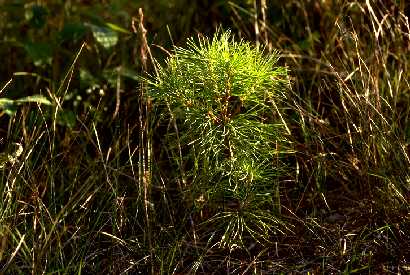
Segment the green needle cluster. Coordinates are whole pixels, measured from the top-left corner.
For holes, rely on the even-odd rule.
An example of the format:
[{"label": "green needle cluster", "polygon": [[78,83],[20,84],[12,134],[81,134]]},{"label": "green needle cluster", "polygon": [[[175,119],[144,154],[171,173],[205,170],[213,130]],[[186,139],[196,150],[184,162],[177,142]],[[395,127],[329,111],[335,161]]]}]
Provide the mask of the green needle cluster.
[{"label": "green needle cluster", "polygon": [[167,61],[166,66],[159,68],[157,76],[152,83],[151,95],[164,110],[168,110],[175,129],[168,132],[165,144],[170,150],[179,148],[182,153],[174,153],[179,169],[196,206],[201,209],[205,207],[216,209],[217,213],[210,221],[222,223],[222,233],[221,244],[230,246],[242,243],[242,237],[245,232],[252,236],[254,240],[267,239],[269,234],[276,230],[281,222],[275,217],[279,211],[277,202],[279,178],[286,168],[279,158],[287,149],[287,128],[280,113],[280,107],[285,95],[287,80],[287,68],[277,66],[278,52],[266,56],[262,50],[244,41],[236,42],[229,32],[217,32],[213,39],[201,38],[188,40],[187,48],[175,48],[175,52]]}]

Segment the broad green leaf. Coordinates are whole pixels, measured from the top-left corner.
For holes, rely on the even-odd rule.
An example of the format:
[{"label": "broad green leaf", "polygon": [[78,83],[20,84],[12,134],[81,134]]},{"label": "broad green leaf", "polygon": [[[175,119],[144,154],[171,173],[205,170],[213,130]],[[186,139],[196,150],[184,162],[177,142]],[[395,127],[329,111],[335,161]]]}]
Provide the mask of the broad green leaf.
[{"label": "broad green leaf", "polygon": [[13,100],[6,98],[0,98],[0,108],[9,107],[7,106],[12,105],[14,104],[14,100]]},{"label": "broad green leaf", "polygon": [[83,68],[81,68],[79,69],[80,73],[80,80],[82,85],[87,87],[92,86],[98,83],[98,79],[92,75],[89,71]]},{"label": "broad green leaf", "polygon": [[40,43],[26,42],[24,45],[24,49],[25,49],[27,53],[33,61],[34,65],[39,66],[43,65],[44,64],[51,64],[53,51],[51,46],[50,43]]},{"label": "broad green leaf", "polygon": [[115,31],[127,34],[130,34],[131,32],[115,24],[111,23],[106,23],[106,26]]},{"label": "broad green leaf", "polygon": [[17,111],[18,104],[19,105],[20,105],[24,103],[35,103],[47,105],[51,105],[52,103],[45,97],[41,95],[32,95],[34,96],[29,96],[14,100],[7,98],[0,98],[0,110],[1,110],[5,113],[10,116],[14,116]]},{"label": "broad green leaf", "polygon": [[45,97],[41,95],[32,95],[34,96],[29,96],[18,99],[15,101],[18,103],[34,102],[35,103],[47,105],[51,105],[52,103]]},{"label": "broad green leaf", "polygon": [[12,116],[16,113],[17,109],[17,107],[14,101],[15,100],[13,100],[6,98],[0,98],[0,109],[5,113],[10,116]]},{"label": "broad green leaf", "polygon": [[90,27],[94,37],[98,43],[100,43],[104,48],[108,49],[116,45],[118,41],[118,34],[114,31],[111,29],[106,27],[98,26],[91,24],[86,24]]},{"label": "broad green leaf", "polygon": [[59,33],[59,38],[60,42],[70,41],[71,42],[76,42],[78,41],[85,35],[86,31],[86,27],[81,23],[67,23]]}]

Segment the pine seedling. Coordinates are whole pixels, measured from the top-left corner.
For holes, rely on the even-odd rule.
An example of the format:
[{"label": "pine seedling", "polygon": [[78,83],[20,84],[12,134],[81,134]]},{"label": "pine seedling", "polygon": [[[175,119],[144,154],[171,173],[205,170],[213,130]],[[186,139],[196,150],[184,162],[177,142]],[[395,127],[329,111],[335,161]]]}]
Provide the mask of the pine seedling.
[{"label": "pine seedling", "polygon": [[206,223],[213,223],[221,234],[219,245],[231,248],[241,246],[246,236],[259,242],[267,242],[271,233],[282,232],[285,227],[279,218],[278,193],[278,185],[279,179],[286,169],[280,158],[286,151],[288,141],[287,137],[288,129],[280,113],[281,102],[285,97],[287,78],[287,68],[277,66],[278,52],[266,56],[261,49],[253,47],[250,43],[242,41],[236,42],[229,32],[217,32],[212,40],[205,38],[189,39],[186,48],[176,47],[174,53],[167,61],[165,66],[159,68],[157,76],[151,83],[151,94],[158,106],[169,113],[170,125],[174,125],[167,134],[164,143],[174,158],[170,161],[176,164],[184,194],[191,197],[192,204],[200,208],[206,207],[216,214]]}]

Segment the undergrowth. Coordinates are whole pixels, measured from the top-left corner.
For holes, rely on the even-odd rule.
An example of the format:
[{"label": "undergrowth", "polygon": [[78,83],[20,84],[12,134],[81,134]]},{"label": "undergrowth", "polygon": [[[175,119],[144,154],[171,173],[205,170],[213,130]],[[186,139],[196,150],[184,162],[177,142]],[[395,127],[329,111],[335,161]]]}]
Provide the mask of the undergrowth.
[{"label": "undergrowth", "polygon": [[[140,10],[137,19],[119,12],[120,2],[111,7],[118,24],[103,24],[103,19],[89,14],[83,5],[69,29],[65,24],[53,46],[54,56],[35,36],[50,35],[55,29],[47,23],[52,5],[31,4],[23,7],[28,13],[19,28],[34,27],[24,34],[34,41],[22,46],[23,37],[10,38],[12,26],[1,21],[5,34],[3,41],[12,48],[5,50],[3,71],[11,70],[2,81],[0,105],[0,274],[263,274],[267,273],[354,274],[404,274],[410,270],[410,214],[410,111],[409,58],[410,46],[409,5],[404,1],[261,1],[223,2],[219,13],[209,4],[213,18],[225,17],[223,28],[231,27],[231,32],[219,30],[210,38],[200,34],[183,44],[179,39],[171,50],[158,44],[152,29],[159,25]],[[180,22],[180,31],[186,31],[190,22],[201,22],[191,11]],[[3,13],[9,17],[18,16],[19,3],[5,5]],[[66,33],[78,34],[87,43],[77,44]],[[198,25],[198,31],[209,32],[210,24]],[[66,4],[64,17],[76,12]],[[77,21],[82,15],[92,19],[85,24]],[[182,10],[186,1],[171,1]],[[69,51],[56,51],[71,42]],[[145,6],[152,13],[166,4],[157,7]],[[191,4],[203,15],[203,6]],[[106,11],[103,4],[96,4],[99,10]],[[120,27],[124,20],[129,26]]]}]

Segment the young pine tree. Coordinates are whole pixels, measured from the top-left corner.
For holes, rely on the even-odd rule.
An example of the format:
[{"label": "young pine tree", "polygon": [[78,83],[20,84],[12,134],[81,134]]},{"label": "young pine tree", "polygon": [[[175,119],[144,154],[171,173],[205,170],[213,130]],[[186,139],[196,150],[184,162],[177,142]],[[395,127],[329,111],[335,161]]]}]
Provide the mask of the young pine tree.
[{"label": "young pine tree", "polygon": [[157,75],[151,83],[151,95],[159,108],[169,114],[167,124],[171,125],[163,143],[171,158],[171,165],[177,168],[181,188],[186,200],[198,211],[205,209],[214,215],[206,221],[207,227],[219,232],[219,244],[224,247],[234,248],[242,245],[245,238],[262,243],[267,242],[272,234],[283,231],[287,226],[280,220],[278,185],[280,177],[286,171],[285,166],[280,160],[280,156],[286,151],[288,130],[280,112],[281,101],[285,98],[287,82],[287,70],[283,67],[277,66],[278,52],[266,55],[259,49],[244,41],[236,42],[229,32],[222,33],[217,32],[212,40],[204,38],[188,40],[187,48],[175,48],[175,52],[167,61],[165,66],[159,68]]}]

